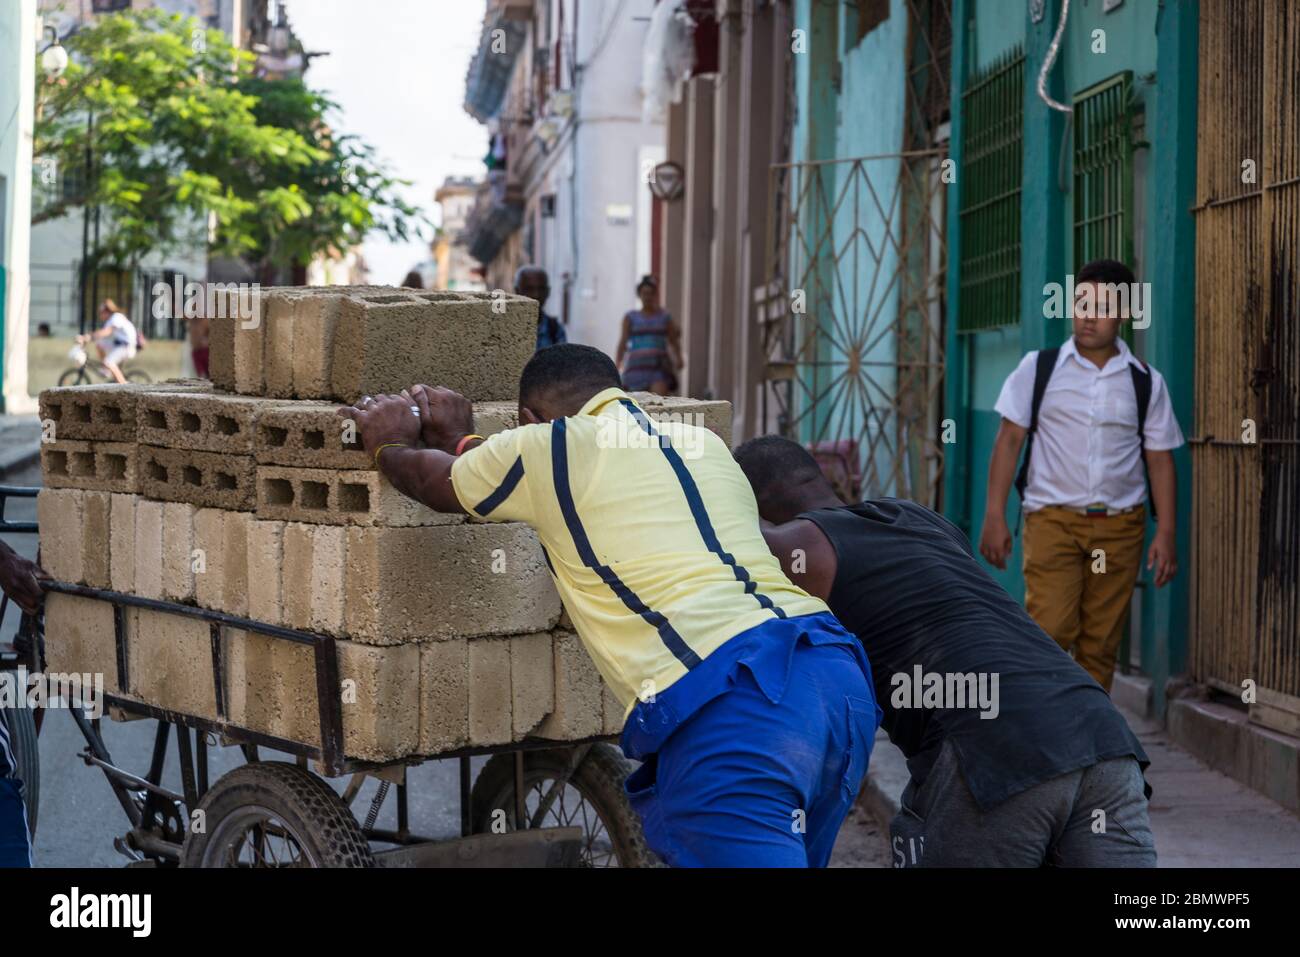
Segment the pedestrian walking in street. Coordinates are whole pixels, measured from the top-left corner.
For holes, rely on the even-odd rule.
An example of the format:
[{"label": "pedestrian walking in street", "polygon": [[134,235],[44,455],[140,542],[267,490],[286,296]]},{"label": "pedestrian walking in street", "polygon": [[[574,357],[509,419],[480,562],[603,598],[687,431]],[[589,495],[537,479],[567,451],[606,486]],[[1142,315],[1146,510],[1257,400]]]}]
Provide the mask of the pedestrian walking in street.
[{"label": "pedestrian walking in street", "polygon": [[538,318],[536,348],[538,350],[567,341],[564,325],[554,316],[547,313],[544,308],[551,292],[548,273],[538,265],[524,265],[517,270],[514,279],[515,293],[535,300],[538,304]]},{"label": "pedestrian walking in street", "polygon": [[522,372],[519,388],[520,427],[484,439],[472,433],[472,406],[454,391],[416,386],[399,396],[366,398],[339,413],[355,420],[377,466],[400,491],[438,511],[467,514],[481,520],[527,522],[536,530],[565,607],[598,670],[626,710],[621,742],[625,754],[644,763],[626,781],[629,800],[642,819],[648,844],[671,866],[824,866],[865,774],[880,716],[861,644],[814,598],[790,582],[762,539],[753,493],[723,440],[704,428],[677,422],[653,422],[622,388],[614,361],[595,348],[566,343],[538,351]]},{"label": "pedestrian walking in street", "polygon": [[[1073,335],[1060,347],[1027,354],[1005,382],[995,407],[1002,418],[989,467],[987,504],[979,545],[981,554],[996,568],[1006,568],[1012,537],[1006,521],[1006,501],[1014,478],[1024,512],[1024,572],[1027,608],[1031,616],[1106,689],[1110,689],[1130,602],[1142,561],[1149,491],[1158,526],[1145,563],[1159,588],[1176,576],[1176,479],[1172,451],[1184,443],[1162,375],[1134,355],[1118,334],[1138,290],[1130,268],[1109,259],[1086,264],[1074,279]],[[1016,465],[1023,445],[1026,457],[1017,477]]]},{"label": "pedestrian walking in street", "polygon": [[736,459],[755,491],[765,539],[793,582],[826,602],[839,620],[858,636],[869,659],[886,732],[907,758],[910,779],[889,832],[895,866],[1026,867],[1152,867],[1156,860],[1143,775],[1148,756],[1107,694],[1046,634],[977,561],[963,532],[919,503],[889,498],[844,505],[812,456],[798,443],[771,435],[745,443],[736,450]]},{"label": "pedestrian walking in street", "polygon": [[620,340],[617,349],[616,360],[622,372],[623,387],[629,391],[646,391],[662,395],[672,394],[678,387],[678,375],[683,365],[680,350],[680,331],[673,318],[659,305],[657,279],[647,274],[639,282],[636,291],[641,303],[641,309],[628,311],[623,318]]}]

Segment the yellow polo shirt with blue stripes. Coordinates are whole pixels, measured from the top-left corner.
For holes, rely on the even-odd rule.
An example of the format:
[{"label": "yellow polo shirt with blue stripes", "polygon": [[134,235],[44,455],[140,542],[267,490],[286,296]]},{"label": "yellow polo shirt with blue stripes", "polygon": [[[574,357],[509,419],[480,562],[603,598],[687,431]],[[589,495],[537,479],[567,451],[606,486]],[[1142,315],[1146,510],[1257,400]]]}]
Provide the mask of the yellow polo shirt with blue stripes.
[{"label": "yellow polo shirt with blue stripes", "polygon": [[722,439],[704,427],[676,421],[655,422],[620,388],[598,392],[575,416],[498,433],[457,458],[450,476],[457,498],[472,517],[492,521],[523,521],[536,529],[564,604],[595,665],[627,711],[637,701],[662,692],[732,637],[766,621],[828,611],[827,606],[790,582],[763,540],[753,491]]}]

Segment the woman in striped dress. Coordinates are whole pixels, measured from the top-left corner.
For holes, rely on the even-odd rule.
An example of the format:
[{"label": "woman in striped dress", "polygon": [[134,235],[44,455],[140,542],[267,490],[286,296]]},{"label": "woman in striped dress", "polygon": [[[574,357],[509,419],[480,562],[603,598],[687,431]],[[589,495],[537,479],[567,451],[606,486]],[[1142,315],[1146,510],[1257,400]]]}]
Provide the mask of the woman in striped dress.
[{"label": "woman in striped dress", "polygon": [[624,388],[628,391],[647,391],[662,395],[672,394],[678,387],[677,373],[683,367],[680,352],[680,332],[673,318],[659,306],[657,283],[653,276],[647,275],[641,279],[636,289],[642,308],[625,313],[616,359],[622,373]]}]

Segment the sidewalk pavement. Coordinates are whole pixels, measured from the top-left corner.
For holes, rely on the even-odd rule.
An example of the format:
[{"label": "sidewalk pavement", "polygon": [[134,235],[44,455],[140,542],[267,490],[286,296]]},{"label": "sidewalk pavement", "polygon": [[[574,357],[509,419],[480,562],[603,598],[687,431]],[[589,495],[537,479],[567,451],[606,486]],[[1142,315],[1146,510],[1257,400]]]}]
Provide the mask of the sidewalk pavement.
[{"label": "sidewalk pavement", "polygon": [[[1215,868],[1238,867],[1295,867],[1300,865],[1300,818],[1269,798],[1212,769],[1172,743],[1161,725],[1120,709],[1152,761],[1145,775],[1153,790],[1149,811],[1160,866]],[[886,827],[898,807],[898,800],[909,776],[902,753],[889,742],[882,730],[878,735],[860,802]]]},{"label": "sidewalk pavement", "polygon": [[33,462],[39,459],[41,429],[38,416],[34,414],[26,415],[8,415],[0,414],[0,483],[8,482],[11,475],[22,470]]}]

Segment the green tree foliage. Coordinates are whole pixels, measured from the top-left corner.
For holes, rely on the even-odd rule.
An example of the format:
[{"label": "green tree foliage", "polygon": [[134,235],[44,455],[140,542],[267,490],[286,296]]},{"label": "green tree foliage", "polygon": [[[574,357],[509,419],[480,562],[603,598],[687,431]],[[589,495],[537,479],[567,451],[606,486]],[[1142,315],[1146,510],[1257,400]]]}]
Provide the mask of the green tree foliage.
[{"label": "green tree foliage", "polygon": [[400,240],[419,228],[424,218],[397,195],[400,183],[388,174],[367,145],[332,131],[325,119],[335,105],[296,79],[261,78],[254,75],[255,56],[232,46],[221,31],[206,29],[195,19],[146,10],[102,17],[66,41],[72,62],[56,82],[38,78],[35,154],[39,171],[52,159],[62,171],[86,170],[82,190],[66,191],[34,216],[33,222],[54,218],[86,203],[101,208],[103,228],[94,262],[133,267],[149,252],[169,252],[207,239],[213,254],[240,256],[262,267],[305,263],[316,253],[357,244],[372,227]]}]

